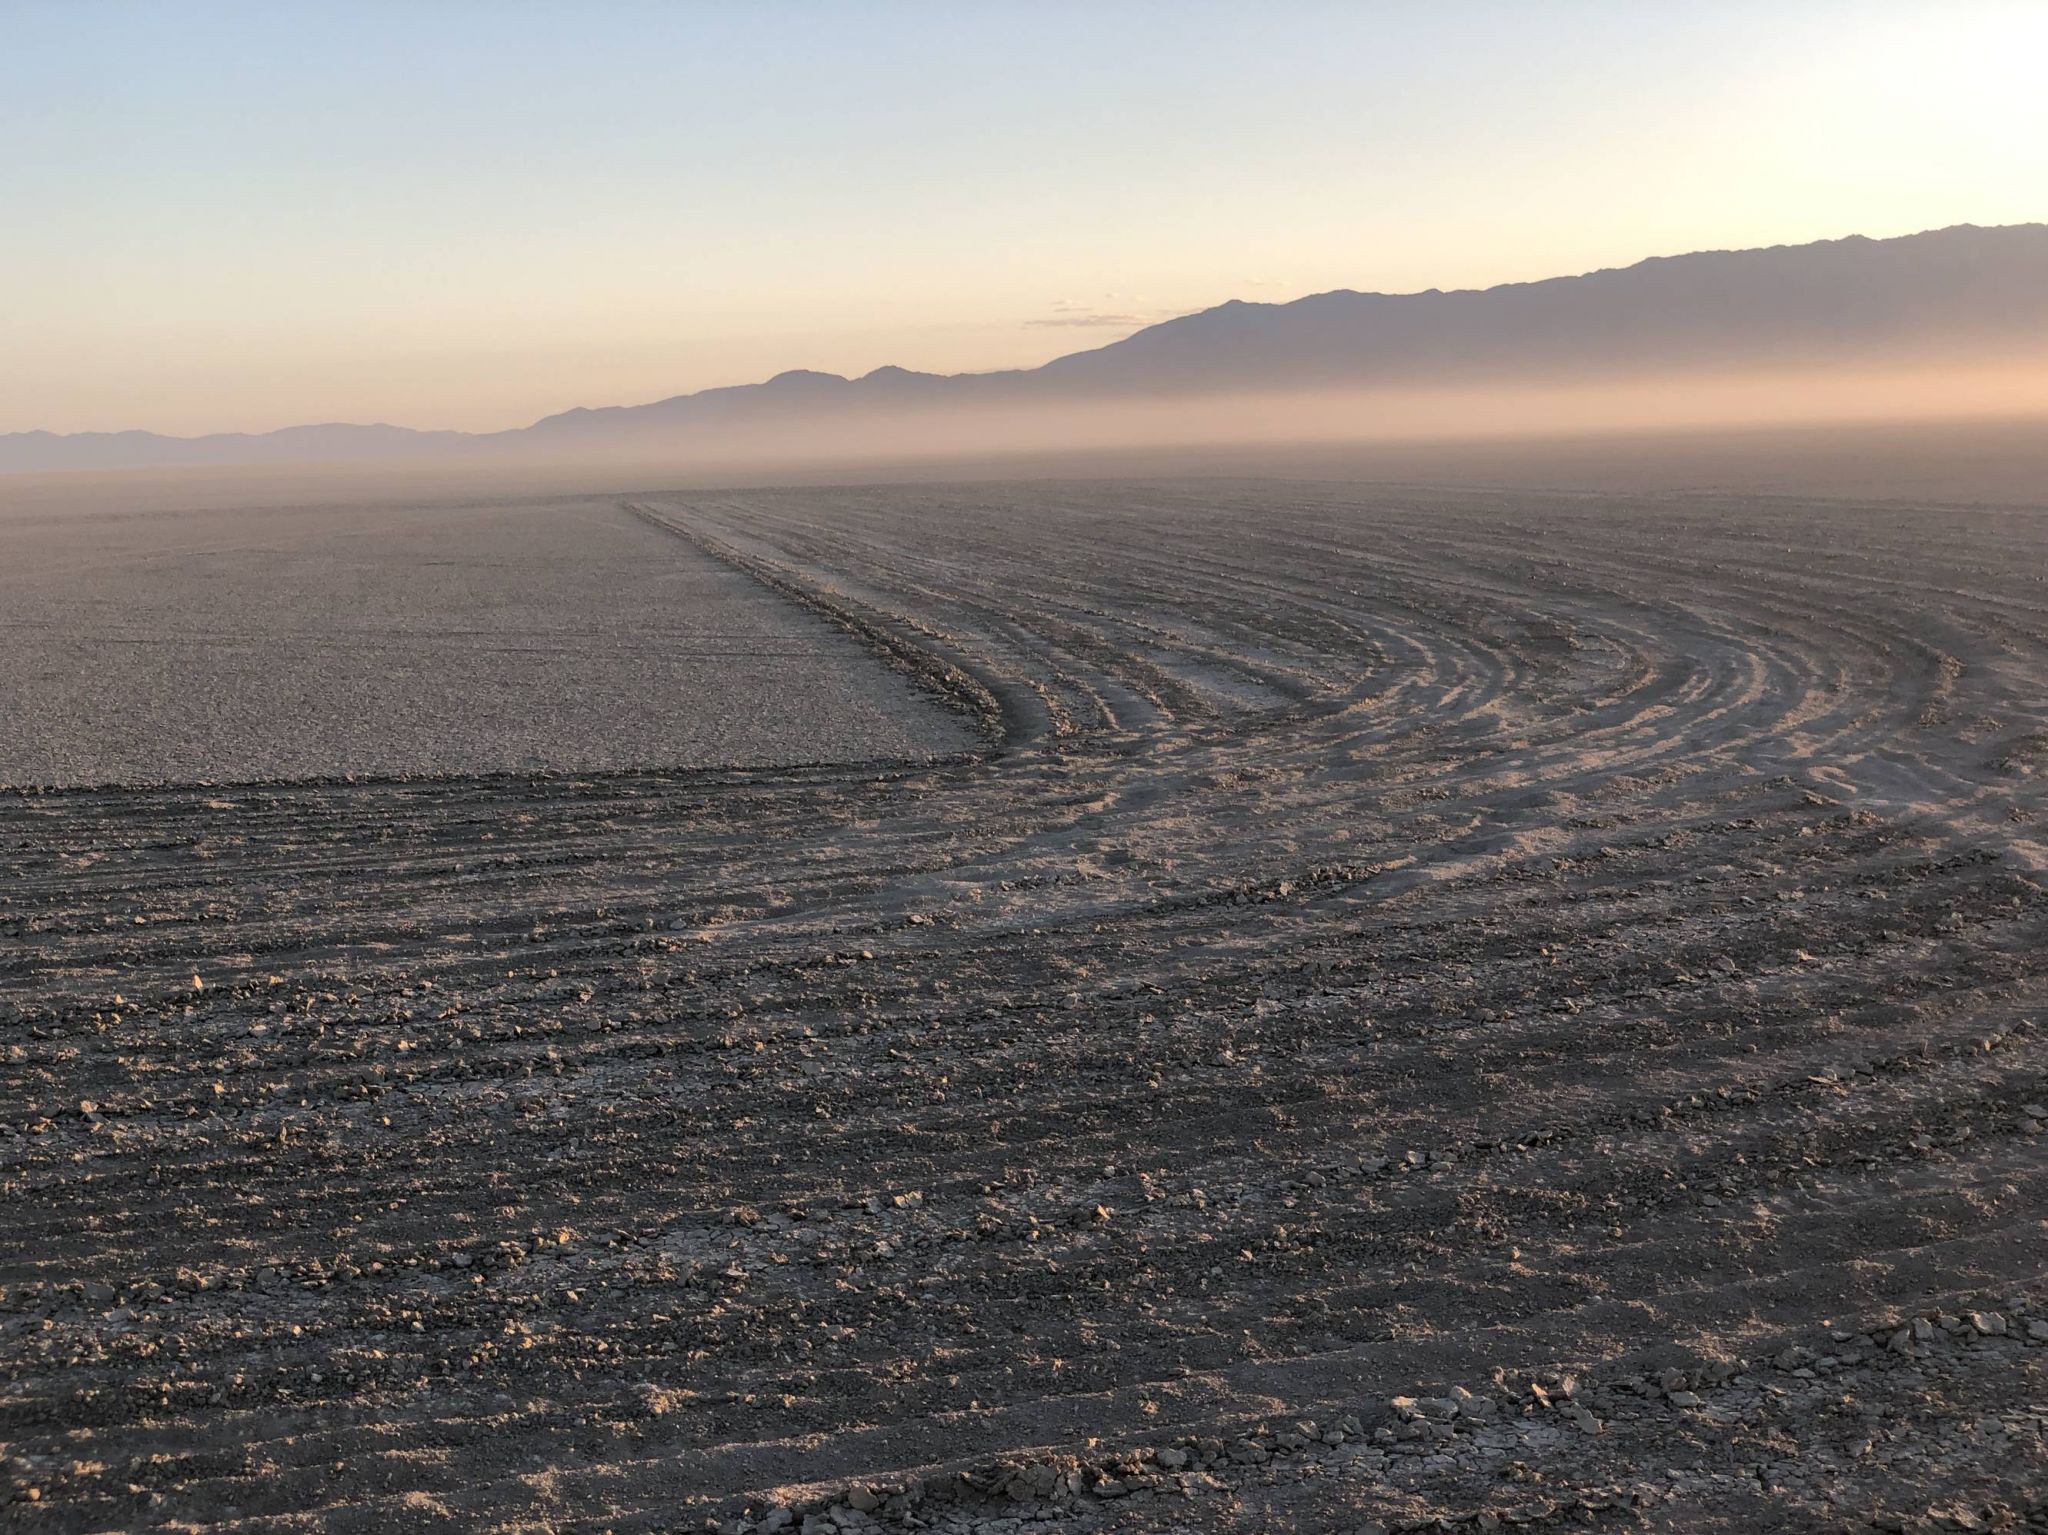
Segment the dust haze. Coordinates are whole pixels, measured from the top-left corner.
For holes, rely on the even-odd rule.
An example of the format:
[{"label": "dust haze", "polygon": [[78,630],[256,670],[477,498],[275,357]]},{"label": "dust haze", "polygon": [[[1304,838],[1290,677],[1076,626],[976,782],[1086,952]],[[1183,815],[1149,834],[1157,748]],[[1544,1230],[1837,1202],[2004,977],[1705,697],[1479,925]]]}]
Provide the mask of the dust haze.
[{"label": "dust haze", "polygon": [[2048,416],[2048,354],[1983,362],[1943,361],[1852,370],[1823,368],[1426,387],[1295,389],[820,415],[794,429],[772,422],[727,424],[666,437],[629,435],[608,446],[590,441],[554,451],[523,443],[516,451],[530,462],[562,471],[640,467],[767,476],[828,466],[877,468],[1027,455],[1055,456],[1166,449],[1391,447],[1406,443],[1444,446],[1516,439],[1608,439],[1658,433],[1987,422]]}]

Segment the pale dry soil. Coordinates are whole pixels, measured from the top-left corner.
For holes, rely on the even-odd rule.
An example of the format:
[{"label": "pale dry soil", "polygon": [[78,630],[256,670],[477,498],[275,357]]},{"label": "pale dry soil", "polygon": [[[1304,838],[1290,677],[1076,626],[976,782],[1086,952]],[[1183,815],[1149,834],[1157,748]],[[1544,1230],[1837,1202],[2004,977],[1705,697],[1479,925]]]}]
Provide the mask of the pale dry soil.
[{"label": "pale dry soil", "polygon": [[692,766],[769,765],[938,755],[969,745],[972,735],[820,619],[792,608],[743,574],[622,514],[616,501],[157,510],[149,502],[43,507],[0,491],[0,784],[48,786]]},{"label": "pale dry soil", "polygon": [[1921,506],[1405,492],[1343,485],[1194,482],[699,494],[582,504],[578,523],[686,570],[714,564],[966,720],[974,744],[917,762],[13,793],[1,801],[0,1410],[9,1522],[31,1530],[1083,1531],[1599,1528],[1748,1531],[2039,1527],[2048,1486],[2048,515]]}]

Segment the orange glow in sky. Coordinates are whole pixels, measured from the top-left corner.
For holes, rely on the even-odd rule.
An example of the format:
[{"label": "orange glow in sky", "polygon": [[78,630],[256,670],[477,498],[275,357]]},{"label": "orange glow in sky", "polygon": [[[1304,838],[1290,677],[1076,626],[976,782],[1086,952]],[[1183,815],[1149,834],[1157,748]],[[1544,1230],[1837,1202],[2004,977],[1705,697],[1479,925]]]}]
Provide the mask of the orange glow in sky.
[{"label": "orange glow in sky", "polygon": [[631,403],[803,366],[856,374],[886,363],[946,372],[1029,365],[1228,298],[1283,299],[1321,290],[1476,286],[1624,264],[1652,254],[2048,218],[2048,5],[2009,3],[1486,4],[768,4],[105,4],[10,6],[0,64],[0,357],[0,429],[254,430],[331,418],[494,429],[577,404]]}]

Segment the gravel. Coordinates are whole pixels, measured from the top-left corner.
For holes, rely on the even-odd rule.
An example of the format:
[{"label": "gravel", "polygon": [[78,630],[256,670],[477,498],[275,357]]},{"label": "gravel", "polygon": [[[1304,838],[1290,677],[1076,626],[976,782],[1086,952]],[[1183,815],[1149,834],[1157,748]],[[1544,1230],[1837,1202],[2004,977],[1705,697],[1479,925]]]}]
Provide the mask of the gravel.
[{"label": "gravel", "polygon": [[1213,482],[681,495],[607,509],[620,539],[712,563],[859,647],[862,664],[953,707],[974,749],[931,763],[0,793],[0,1159],[11,1239],[0,1250],[0,1488],[34,1528],[667,1530],[1256,1532],[1371,1528],[2021,1529],[2048,1516],[2048,1155],[2026,1112],[2048,1079],[2047,521],[1968,509],[1696,499],[1640,501]]}]

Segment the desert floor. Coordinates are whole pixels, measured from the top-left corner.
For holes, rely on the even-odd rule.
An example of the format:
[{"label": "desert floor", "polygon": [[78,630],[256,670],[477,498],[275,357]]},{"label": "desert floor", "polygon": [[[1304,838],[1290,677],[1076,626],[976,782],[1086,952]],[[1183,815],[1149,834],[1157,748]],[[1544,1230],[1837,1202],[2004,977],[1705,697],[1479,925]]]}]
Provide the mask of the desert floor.
[{"label": "desert floor", "polygon": [[620,515],[618,505],[540,500],[507,504],[145,510],[11,507],[0,493],[0,784],[41,785],[745,765],[926,755],[962,749],[973,735],[838,633],[732,568]]},{"label": "desert floor", "polygon": [[0,801],[0,1437],[11,1522],[47,1530],[1165,1530],[2006,1528],[2048,1513],[2048,512],[1755,497],[1536,494],[1216,480],[672,494],[425,512],[279,513],[264,561],[236,521],[207,560],[188,522],[8,532],[0,716]]}]

